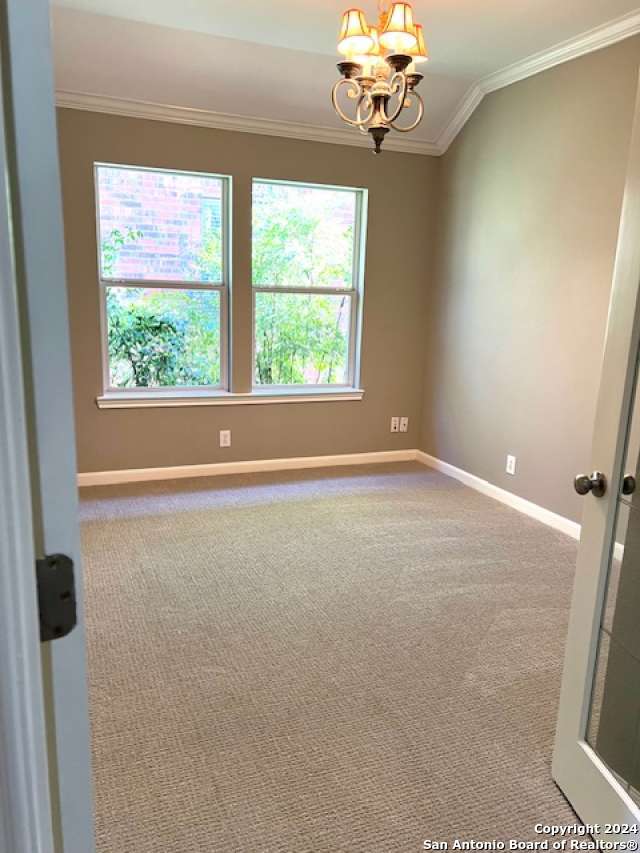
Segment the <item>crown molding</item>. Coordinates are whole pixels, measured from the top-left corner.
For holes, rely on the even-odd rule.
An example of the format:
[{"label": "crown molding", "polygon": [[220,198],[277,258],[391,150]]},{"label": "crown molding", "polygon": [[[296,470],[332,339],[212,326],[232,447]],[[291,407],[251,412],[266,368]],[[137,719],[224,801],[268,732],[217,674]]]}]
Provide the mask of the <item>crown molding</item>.
[{"label": "crown molding", "polygon": [[640,33],[640,8],[630,13],[586,32],[575,38],[560,43],[545,51],[532,55],[524,60],[485,77],[480,82],[480,88],[486,94],[592,52],[597,51],[634,35]]},{"label": "crown molding", "polygon": [[[56,103],[58,107],[167,122],[308,141],[363,147],[369,146],[369,138],[348,128],[335,128],[222,113],[211,111],[101,95],[60,90],[56,94]],[[401,137],[386,138],[385,150],[419,155],[436,156],[442,153],[437,144],[426,141]]]},{"label": "crown molding", "polygon": [[453,116],[438,136],[437,145],[441,154],[444,154],[479,105],[485,94],[476,83],[465,94],[463,98],[460,102]]},{"label": "crown molding", "polygon": [[625,39],[640,33],[640,8],[621,17],[586,32],[577,37],[560,43],[547,50],[532,55],[499,71],[486,76],[470,87],[459,104],[454,115],[438,136],[435,146],[444,154],[483,99],[485,95],[572,60],[607,47]]}]

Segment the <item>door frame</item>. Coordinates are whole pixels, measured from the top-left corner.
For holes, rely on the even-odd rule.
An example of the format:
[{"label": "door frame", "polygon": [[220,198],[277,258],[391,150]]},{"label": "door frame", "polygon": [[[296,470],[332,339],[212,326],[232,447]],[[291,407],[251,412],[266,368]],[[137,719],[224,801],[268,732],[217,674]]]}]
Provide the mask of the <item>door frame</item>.
[{"label": "door frame", "polygon": [[[638,823],[638,807],[585,739],[596,663],[601,619],[610,564],[614,549],[619,490],[623,475],[628,428],[628,421],[635,385],[640,336],[640,86],[636,98],[627,175],[620,225],[595,422],[590,471],[603,471],[609,484],[606,493],[601,499],[588,495],[585,499],[566,650],[552,768],[553,777],[581,819],[589,824]],[[593,836],[608,840],[629,840],[629,836],[594,832]]]},{"label": "door frame", "polygon": [[0,109],[0,296],[0,647],[2,651],[0,658],[0,849],[28,853],[51,853],[54,849],[48,778],[48,764],[35,572],[35,555],[25,406],[16,273],[12,237],[12,219],[7,180],[7,160],[4,111]]},{"label": "door frame", "polygon": [[[8,192],[0,201],[0,274],[11,257],[13,278],[8,289],[2,280],[3,297],[13,306],[2,317],[0,328],[8,353],[7,368],[17,372],[2,376],[1,406],[9,428],[0,449],[1,487],[7,486],[0,524],[11,526],[8,560],[2,567],[3,582],[12,588],[0,603],[0,631],[11,631],[9,651],[0,668],[11,667],[0,693],[0,729],[0,743],[18,739],[1,767],[14,804],[0,798],[0,817],[20,843],[8,848],[14,853],[91,853],[95,851],[82,583],[68,313],[49,10],[48,0],[5,0],[0,6],[0,57],[3,86],[1,108],[4,123],[3,176]],[[68,636],[40,645],[36,603],[35,558],[58,553],[66,554],[74,561],[78,623]],[[7,225],[9,246],[1,242]],[[21,720],[27,701],[31,711]]]}]

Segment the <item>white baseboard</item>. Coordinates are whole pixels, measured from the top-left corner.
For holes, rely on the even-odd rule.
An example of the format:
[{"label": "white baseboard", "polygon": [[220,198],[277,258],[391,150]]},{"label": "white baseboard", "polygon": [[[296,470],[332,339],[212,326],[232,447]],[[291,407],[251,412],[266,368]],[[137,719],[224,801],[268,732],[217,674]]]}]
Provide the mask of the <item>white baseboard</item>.
[{"label": "white baseboard", "polygon": [[[478,477],[428,454],[420,450],[415,450],[415,459],[425,465],[441,472],[486,495],[563,533],[576,540],[580,540],[581,528],[580,524],[514,494]],[[622,561],[624,554],[624,542],[614,542],[614,559]]]},{"label": "white baseboard", "polygon": [[579,540],[581,528],[580,524],[514,494],[478,477],[428,454],[418,449],[415,456],[416,460],[427,466],[439,471],[496,500],[574,538]]},{"label": "white baseboard", "polygon": [[416,449],[407,449],[346,454],[268,459],[152,468],[132,469],[78,473],[78,483],[80,487],[199,477],[312,468],[392,462],[416,461]]},{"label": "white baseboard", "polygon": [[[180,466],[78,473],[78,486],[84,487],[127,483],[262,472],[368,464],[415,461],[453,478],[474,489],[575,539],[579,541],[581,528],[580,524],[525,499],[476,476],[417,449],[407,449],[346,454],[268,459]],[[615,545],[615,557],[621,560],[624,552],[624,545],[618,541]]]}]

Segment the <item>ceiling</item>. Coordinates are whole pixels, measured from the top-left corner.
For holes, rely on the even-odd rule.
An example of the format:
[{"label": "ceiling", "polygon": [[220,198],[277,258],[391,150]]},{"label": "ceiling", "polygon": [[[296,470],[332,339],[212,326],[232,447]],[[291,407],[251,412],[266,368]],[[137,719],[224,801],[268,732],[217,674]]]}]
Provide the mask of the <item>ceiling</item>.
[{"label": "ceiling", "polygon": [[[58,90],[263,119],[340,129],[342,125],[329,103],[329,90],[337,77],[335,45],[340,14],[347,5],[343,0],[241,0],[180,0],[53,0],[54,55]],[[413,0],[415,19],[423,23],[431,56],[421,88],[426,105],[425,121],[411,136],[417,141],[437,143],[473,85],[493,74],[628,14],[639,13],[635,0],[528,0],[511,3],[500,0]],[[374,0],[360,3],[372,19],[376,6]]]}]

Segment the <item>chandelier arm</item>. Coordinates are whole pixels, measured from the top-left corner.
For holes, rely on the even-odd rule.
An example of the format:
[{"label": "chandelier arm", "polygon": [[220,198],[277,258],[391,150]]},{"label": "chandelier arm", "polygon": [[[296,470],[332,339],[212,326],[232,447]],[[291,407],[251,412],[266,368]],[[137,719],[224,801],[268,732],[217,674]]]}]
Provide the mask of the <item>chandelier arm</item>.
[{"label": "chandelier arm", "polygon": [[[340,78],[333,87],[331,95],[332,103],[335,110],[341,119],[346,123],[352,126],[361,127],[370,121],[373,113],[373,104],[369,93],[363,91],[358,81],[352,79]],[[352,119],[347,116],[340,107],[337,100],[337,95],[340,87],[345,84],[350,86],[358,98],[358,104],[356,112],[356,119]],[[360,119],[360,105],[365,100],[369,101],[369,114],[364,118]]]},{"label": "chandelier arm", "polygon": [[411,96],[416,98],[418,103],[418,115],[412,124],[406,127],[400,127],[392,122],[391,127],[396,131],[405,133],[414,130],[420,123],[424,115],[424,103],[420,95],[414,91]]},{"label": "chandelier arm", "polygon": [[404,103],[409,89],[407,76],[402,72],[395,72],[390,81],[390,86],[394,94],[402,88],[402,93],[397,107],[392,116],[387,116],[385,107],[381,105],[381,113],[386,124],[391,125],[399,116],[404,107]]},{"label": "chandelier arm", "polygon": [[[364,126],[371,118],[373,110],[373,106],[371,98],[368,93],[363,93],[363,95],[359,98],[356,109],[356,118],[359,123],[358,129],[362,135],[367,135],[368,131]],[[362,106],[365,100],[369,100],[369,114],[365,120],[362,119],[361,112]]]},{"label": "chandelier arm", "polygon": [[[356,117],[355,124],[361,132],[366,133],[365,127],[372,119],[374,111],[374,105],[373,100],[369,92],[363,91],[357,103],[356,110]],[[363,104],[365,104],[368,111],[364,118],[361,117],[361,109]]]}]

